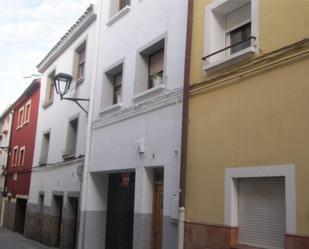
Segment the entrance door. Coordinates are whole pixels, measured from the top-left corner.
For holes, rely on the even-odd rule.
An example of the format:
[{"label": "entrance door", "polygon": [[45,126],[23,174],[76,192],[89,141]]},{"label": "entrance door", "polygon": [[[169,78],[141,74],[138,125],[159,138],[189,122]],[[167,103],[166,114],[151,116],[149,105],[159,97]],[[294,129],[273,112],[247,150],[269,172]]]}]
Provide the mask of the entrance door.
[{"label": "entrance door", "polygon": [[109,175],[108,203],[107,216],[106,241],[106,249],[132,249],[133,240],[134,200],[135,173],[115,173]]},{"label": "entrance door", "polygon": [[77,224],[78,214],[78,198],[69,197],[68,199],[70,208],[71,216],[73,220],[72,221],[72,230],[68,231],[70,232],[70,240],[71,240],[69,244],[69,248],[71,249],[75,249],[76,247],[77,236],[78,228]]},{"label": "entrance door", "polygon": [[18,197],[16,204],[15,218],[14,231],[19,233],[23,234],[24,230],[25,220],[26,208],[27,204],[27,200],[25,199],[19,199]]},{"label": "entrance door", "polygon": [[152,238],[153,243],[151,244],[153,244],[152,248],[155,249],[161,249],[162,247],[162,237],[163,217],[163,198],[164,194],[163,179],[163,172],[161,171],[159,172],[155,172],[154,177],[154,185],[153,206],[153,240]]},{"label": "entrance door", "polygon": [[57,212],[57,235],[56,246],[60,246],[61,234],[62,217],[63,200],[63,197],[61,196],[54,196],[56,210]]}]

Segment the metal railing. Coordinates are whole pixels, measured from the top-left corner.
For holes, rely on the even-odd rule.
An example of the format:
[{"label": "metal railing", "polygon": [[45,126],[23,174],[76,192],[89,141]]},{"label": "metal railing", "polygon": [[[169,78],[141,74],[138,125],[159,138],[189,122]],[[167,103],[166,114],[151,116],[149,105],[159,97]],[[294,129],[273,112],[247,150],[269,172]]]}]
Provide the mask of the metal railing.
[{"label": "metal railing", "polygon": [[255,40],[256,40],[256,37],[252,36],[250,36],[250,37],[243,40],[239,42],[233,44],[229,46],[219,50],[203,57],[202,56],[202,60],[204,60],[204,61],[208,58],[214,55],[218,54],[227,50],[234,47],[244,43],[248,41]]}]

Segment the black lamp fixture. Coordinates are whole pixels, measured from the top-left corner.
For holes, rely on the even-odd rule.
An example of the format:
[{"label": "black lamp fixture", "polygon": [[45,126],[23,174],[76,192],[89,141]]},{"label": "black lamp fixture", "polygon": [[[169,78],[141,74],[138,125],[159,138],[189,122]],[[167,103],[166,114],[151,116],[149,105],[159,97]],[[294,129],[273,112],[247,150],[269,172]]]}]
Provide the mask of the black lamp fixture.
[{"label": "black lamp fixture", "polygon": [[78,102],[81,101],[88,101],[89,103],[89,99],[81,98],[74,98],[62,97],[69,91],[73,78],[71,75],[64,73],[59,73],[53,78],[54,82],[56,93],[60,95],[60,99],[63,100],[69,100],[75,102],[87,115],[88,113],[88,111]]}]

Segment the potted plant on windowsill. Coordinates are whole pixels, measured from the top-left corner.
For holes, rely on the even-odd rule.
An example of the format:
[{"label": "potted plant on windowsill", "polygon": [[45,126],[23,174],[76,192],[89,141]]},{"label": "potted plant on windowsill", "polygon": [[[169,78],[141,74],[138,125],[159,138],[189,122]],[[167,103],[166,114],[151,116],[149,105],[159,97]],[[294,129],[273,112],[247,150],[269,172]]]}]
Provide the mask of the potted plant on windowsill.
[{"label": "potted plant on windowsill", "polygon": [[158,74],[151,75],[150,78],[152,82],[152,86],[155,87],[160,86],[162,84],[163,80],[162,73],[156,73]]}]

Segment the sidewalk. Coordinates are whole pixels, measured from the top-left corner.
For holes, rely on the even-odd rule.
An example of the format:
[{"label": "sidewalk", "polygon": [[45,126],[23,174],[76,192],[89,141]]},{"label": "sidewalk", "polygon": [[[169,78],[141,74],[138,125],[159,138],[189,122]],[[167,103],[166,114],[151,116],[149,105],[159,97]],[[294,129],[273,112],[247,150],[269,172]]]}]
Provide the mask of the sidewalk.
[{"label": "sidewalk", "polygon": [[0,228],[0,249],[52,249],[49,247],[47,247],[35,241],[33,241],[24,237],[20,234],[16,233],[14,233],[5,229]]}]

